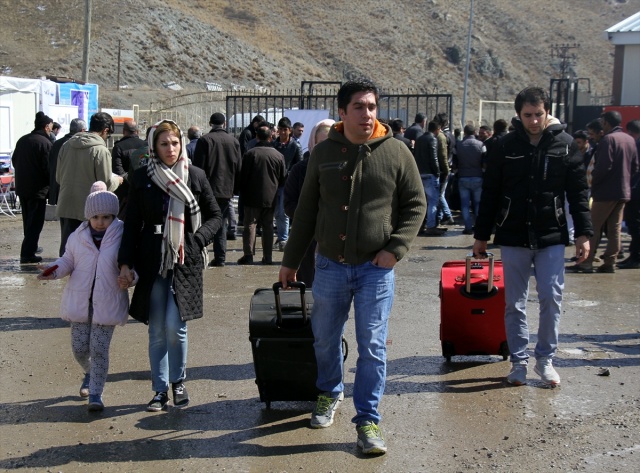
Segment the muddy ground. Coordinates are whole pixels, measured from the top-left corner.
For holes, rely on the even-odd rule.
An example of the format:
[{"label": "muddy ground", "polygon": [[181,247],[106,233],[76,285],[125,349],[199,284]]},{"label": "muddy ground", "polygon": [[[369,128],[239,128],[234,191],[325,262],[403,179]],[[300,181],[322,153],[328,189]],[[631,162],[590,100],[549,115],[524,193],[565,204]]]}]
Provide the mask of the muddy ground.
[{"label": "muddy ground", "polygon": [[[205,318],[189,323],[188,389],[193,402],[185,409],[154,413],[144,411],[151,396],[145,326],[134,321],[116,329],[111,350],[111,368],[104,396],[105,412],[91,415],[77,393],[83,374],[71,355],[69,326],[58,317],[60,295],[66,281],[38,282],[34,265],[20,265],[21,220],[0,215],[0,470],[62,472],[152,471],[229,472],[349,472],[586,471],[640,471],[640,324],[638,315],[640,270],[619,271],[615,274],[567,274],[560,347],[555,363],[562,378],[561,388],[545,389],[531,370],[529,385],[513,388],[503,382],[510,365],[497,356],[455,357],[449,365],[440,354],[438,276],[443,261],[464,257],[473,240],[454,226],[445,237],[418,237],[410,254],[397,265],[397,294],[390,322],[388,380],[381,409],[384,416],[382,424],[390,452],[382,457],[365,458],[356,448],[351,395],[356,357],[352,320],[345,333],[353,351],[346,362],[346,399],[330,429],[314,430],[307,425],[311,402],[274,402],[270,411],[258,399],[248,335],[249,301],[256,287],[269,287],[276,279],[278,266],[237,266],[241,241],[229,242],[228,266],[205,271]],[[59,238],[58,222],[46,222],[41,238],[45,261],[55,260]],[[535,291],[533,284],[529,314],[536,314]],[[607,367],[611,376],[598,376]]]}]

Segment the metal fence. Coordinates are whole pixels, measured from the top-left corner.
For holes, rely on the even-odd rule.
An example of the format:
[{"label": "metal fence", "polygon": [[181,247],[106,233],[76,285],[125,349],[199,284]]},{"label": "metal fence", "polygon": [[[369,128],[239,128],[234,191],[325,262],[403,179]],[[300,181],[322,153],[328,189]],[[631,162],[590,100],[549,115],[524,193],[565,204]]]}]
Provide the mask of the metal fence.
[{"label": "metal fence", "polygon": [[[277,123],[285,110],[328,110],[330,118],[338,120],[337,91],[342,83],[336,82],[302,82],[300,89],[279,91],[273,93],[261,91],[249,92],[226,91],[193,93],[175,97],[158,104],[152,104],[152,110],[139,110],[136,119],[142,128],[163,119],[175,120],[183,129],[195,125],[206,131],[209,127],[209,117],[216,112],[225,113],[229,132],[237,135],[249,124],[254,116],[260,114],[270,123]],[[446,112],[451,118],[453,107],[452,94],[440,94],[416,93],[392,90],[380,92],[378,118],[385,119],[402,119],[407,126],[412,123],[417,112],[425,114],[429,119],[442,112]]]}]

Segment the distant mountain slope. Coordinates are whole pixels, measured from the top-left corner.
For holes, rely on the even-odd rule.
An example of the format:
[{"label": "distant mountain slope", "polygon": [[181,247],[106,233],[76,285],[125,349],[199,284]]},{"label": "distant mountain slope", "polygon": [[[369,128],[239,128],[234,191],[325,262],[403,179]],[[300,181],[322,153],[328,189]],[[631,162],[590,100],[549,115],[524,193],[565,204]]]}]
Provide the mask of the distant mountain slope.
[{"label": "distant mountain slope", "polygon": [[[234,85],[249,88],[291,89],[299,87],[301,80],[342,80],[355,76],[368,76],[384,88],[424,90],[453,94],[457,110],[461,105],[470,0],[404,0],[390,1],[356,0],[349,2],[303,0],[262,2],[210,0],[93,1],[90,81],[101,85],[101,98],[110,106],[121,107],[134,102],[146,107],[149,101],[173,94],[162,86],[172,80],[188,91],[205,90],[205,82],[214,82],[226,89]],[[479,99],[510,100],[524,85],[539,84],[548,87],[550,77],[558,77],[557,58],[552,57],[552,45],[577,43],[575,66],[576,76],[590,78],[596,93],[610,94],[614,47],[602,37],[602,31],[639,10],[640,0],[475,0],[469,85],[468,108],[477,109]],[[53,75],[81,78],[85,0],[1,0],[0,74],[29,77]],[[121,85],[127,85],[127,92],[116,94],[118,41],[121,41]]]}]

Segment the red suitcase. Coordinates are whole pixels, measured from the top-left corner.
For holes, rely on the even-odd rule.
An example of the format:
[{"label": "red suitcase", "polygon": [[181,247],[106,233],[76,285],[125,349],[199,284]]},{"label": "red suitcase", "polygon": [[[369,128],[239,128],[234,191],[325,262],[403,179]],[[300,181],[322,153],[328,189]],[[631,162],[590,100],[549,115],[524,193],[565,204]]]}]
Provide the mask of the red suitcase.
[{"label": "red suitcase", "polygon": [[449,363],[453,355],[501,355],[505,361],[509,355],[504,323],[505,301],[502,261],[494,261],[494,256],[488,252],[488,260],[472,260],[472,256],[467,256],[466,260],[445,262],[442,268],[440,286],[441,312],[440,337],[443,355]]}]

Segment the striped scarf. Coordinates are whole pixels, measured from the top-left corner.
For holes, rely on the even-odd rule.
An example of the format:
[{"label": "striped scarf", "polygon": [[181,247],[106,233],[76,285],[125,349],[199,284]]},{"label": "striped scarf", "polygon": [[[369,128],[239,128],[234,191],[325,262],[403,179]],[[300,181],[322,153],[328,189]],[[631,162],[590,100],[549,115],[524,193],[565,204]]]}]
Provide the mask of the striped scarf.
[{"label": "striped scarf", "polygon": [[[165,223],[161,248],[161,264],[159,274],[166,278],[168,271],[173,270],[175,263],[184,264],[185,209],[188,209],[193,233],[201,227],[201,214],[199,205],[188,185],[188,173],[189,163],[186,151],[186,141],[184,135],[180,132],[181,146],[181,153],[176,163],[170,168],[159,159],[152,148],[154,131],[161,122],[157,122],[153,127],[149,135],[150,157],[147,167],[147,174],[154,184],[170,196],[167,215]],[[206,269],[208,262],[208,253],[205,246],[203,250],[204,265]]]}]

